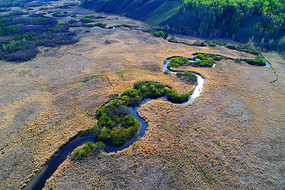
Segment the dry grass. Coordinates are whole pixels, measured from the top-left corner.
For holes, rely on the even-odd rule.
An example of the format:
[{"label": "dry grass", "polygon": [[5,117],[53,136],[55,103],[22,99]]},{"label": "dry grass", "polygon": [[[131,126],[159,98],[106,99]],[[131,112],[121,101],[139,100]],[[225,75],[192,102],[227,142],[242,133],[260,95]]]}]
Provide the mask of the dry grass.
[{"label": "dry grass", "polygon": [[[191,104],[183,106],[161,101],[152,101],[140,108],[139,113],[147,121],[149,126],[145,136],[128,149],[115,154],[100,153],[96,155],[91,155],[78,163],[67,159],[46,184],[46,189],[137,189],[224,189],[228,188],[239,189],[282,189],[284,184],[284,116],[284,61],[271,54],[264,55],[271,61],[275,74],[272,69],[252,66],[228,60],[219,61],[215,68],[183,68],[201,73],[206,79],[202,95]],[[252,58],[252,55],[224,48],[190,47],[185,45],[168,43],[162,39],[153,37],[147,33],[131,31],[124,28],[110,30],[93,27],[89,33],[79,32],[80,41],[74,45],[57,48],[46,48],[33,60],[18,65],[0,61],[0,100],[1,152],[0,157],[1,175],[0,186],[4,189],[15,189],[41,168],[57,149],[80,131],[91,127],[97,122],[87,115],[94,114],[97,108],[108,100],[109,95],[119,94],[127,88],[131,88],[135,82],[143,80],[153,80],[167,84],[182,93],[194,88],[173,76],[163,74],[162,67],[166,58],[173,56],[183,56],[188,57],[197,52],[219,54],[234,58]],[[109,25],[124,23],[144,27],[140,22],[117,16],[108,15],[106,19],[101,20]],[[100,79],[95,79],[83,84],[78,82],[92,76],[100,76]],[[276,79],[278,74],[278,82],[270,83]],[[106,44],[106,39],[113,43]]]}]

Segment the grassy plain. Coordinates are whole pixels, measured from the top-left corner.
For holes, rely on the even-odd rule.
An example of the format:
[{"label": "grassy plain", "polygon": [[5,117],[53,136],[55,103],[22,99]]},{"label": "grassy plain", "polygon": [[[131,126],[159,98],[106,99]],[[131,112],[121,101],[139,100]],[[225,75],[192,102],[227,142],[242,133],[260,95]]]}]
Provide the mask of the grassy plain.
[{"label": "grassy plain", "polygon": [[[45,189],[171,189],[224,189],[228,188],[241,189],[282,189],[284,185],[284,116],[284,60],[274,53],[263,54],[272,63],[272,68],[259,67],[227,60],[218,61],[215,68],[202,68],[184,67],[183,69],[200,73],[206,79],[202,94],[193,103],[186,105],[178,105],[163,101],[151,101],[139,109],[139,113],[148,123],[148,129],[145,136],[129,148],[117,153],[107,154],[103,152],[93,154],[80,161],[74,161],[68,158],[47,182]],[[40,47],[41,53],[33,60],[17,64],[0,61],[0,125],[1,151],[0,158],[1,176],[0,185],[2,189],[16,189],[22,186],[51,158],[61,145],[66,143],[80,131],[90,128],[97,122],[89,115],[95,114],[97,109],[107,101],[111,95],[119,94],[136,82],[144,80],[152,80],[166,84],[181,93],[185,93],[194,88],[173,75],[163,74],[162,68],[166,58],[174,56],[190,57],[195,53],[206,53],[222,55],[233,58],[254,58],[254,55],[221,47],[196,47],[166,42],[162,39],[140,31],[132,31],[127,28],[118,28],[112,29],[75,27],[79,40],[76,44],[53,48],[47,47]],[[141,22],[115,15],[103,15],[107,17],[99,20],[108,26],[123,24],[135,25],[141,28],[148,27]],[[77,15],[74,19],[79,19],[94,12],[74,7],[67,10]],[[98,76],[84,84],[79,82],[94,76]],[[72,17],[57,18],[63,23]]]}]

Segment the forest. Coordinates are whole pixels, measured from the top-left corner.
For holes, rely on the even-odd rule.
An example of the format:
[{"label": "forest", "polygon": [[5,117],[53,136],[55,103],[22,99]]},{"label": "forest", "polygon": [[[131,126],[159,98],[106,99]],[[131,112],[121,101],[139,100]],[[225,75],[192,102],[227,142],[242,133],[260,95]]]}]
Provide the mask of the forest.
[{"label": "forest", "polygon": [[242,26],[246,22],[248,18],[254,19],[254,30],[258,33],[266,40],[277,38],[284,34],[284,29],[285,9],[284,0],[267,0],[263,1],[259,0],[229,0],[225,1],[211,0],[183,0],[181,8],[181,11],[193,10],[195,13],[195,17],[199,20],[198,30],[202,35],[213,36],[232,37]]},{"label": "forest", "polygon": [[279,0],[205,0],[184,0],[178,1],[148,0],[141,1],[123,0],[82,0],[82,7],[91,8],[97,11],[101,11],[114,13],[124,15],[147,22],[153,26],[158,26],[164,31],[171,33],[175,33],[215,38],[230,38],[244,42],[254,41],[268,48],[273,48],[284,49],[285,39],[284,41],[285,26],[284,22],[285,18],[285,0]]}]

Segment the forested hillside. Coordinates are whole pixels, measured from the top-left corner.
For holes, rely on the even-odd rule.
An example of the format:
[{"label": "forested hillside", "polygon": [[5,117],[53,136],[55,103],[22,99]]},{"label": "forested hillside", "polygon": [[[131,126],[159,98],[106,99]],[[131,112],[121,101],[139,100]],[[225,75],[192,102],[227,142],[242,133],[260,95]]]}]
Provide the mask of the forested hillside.
[{"label": "forested hillside", "polygon": [[214,38],[219,37],[225,37],[246,42],[250,39],[256,42],[265,43],[269,45],[276,45],[284,47],[284,42],[282,46],[282,37],[284,41],[285,26],[284,22],[285,18],[285,0],[186,0],[174,1],[156,0],[82,0],[82,7],[91,8],[97,11],[109,12],[123,15],[144,21],[154,26],[157,25],[162,26],[164,30],[169,32],[187,34]]}]

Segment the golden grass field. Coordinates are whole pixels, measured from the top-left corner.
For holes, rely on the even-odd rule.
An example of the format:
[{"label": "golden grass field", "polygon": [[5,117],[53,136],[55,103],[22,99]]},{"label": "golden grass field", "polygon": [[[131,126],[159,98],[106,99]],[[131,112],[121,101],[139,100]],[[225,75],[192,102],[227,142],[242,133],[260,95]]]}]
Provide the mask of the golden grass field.
[{"label": "golden grass field", "polygon": [[[140,108],[138,114],[149,123],[146,135],[130,147],[117,153],[107,154],[103,152],[92,154],[80,161],[74,161],[69,157],[46,183],[45,189],[280,189],[284,188],[284,112],[284,81],[285,61],[276,52],[263,53],[265,57],[272,64],[271,68],[252,66],[243,62],[239,63],[229,60],[218,61],[215,68],[196,68],[190,67],[178,68],[200,73],[206,80],[202,93],[194,102],[187,105],[179,105],[164,101],[153,100]],[[165,59],[172,56],[183,56],[191,58],[192,54],[200,52],[218,54],[233,58],[253,58],[253,55],[221,47],[196,47],[166,42],[161,38],[156,38],[147,33],[139,31],[132,31],[127,28],[105,29],[95,27],[91,28],[76,28],[79,40],[76,44],[53,48],[40,48],[41,52],[34,60],[17,64],[0,61],[0,145],[1,149],[0,160],[0,189],[17,189],[24,186],[37,171],[42,168],[58,149],[81,131],[93,127],[96,121],[88,115],[96,113],[99,106],[108,101],[111,95],[119,94],[127,88],[131,88],[135,82],[145,80],[154,80],[168,85],[182,93],[192,90],[194,86],[188,85],[174,76],[164,74],[162,70]],[[108,25],[121,24],[129,24],[143,28],[148,27],[141,22],[115,15],[108,15],[99,21]],[[74,12],[79,16],[95,14],[91,11],[77,8]],[[93,75],[98,77],[84,84],[79,82]],[[178,36],[179,40],[191,40],[191,37]]]}]

